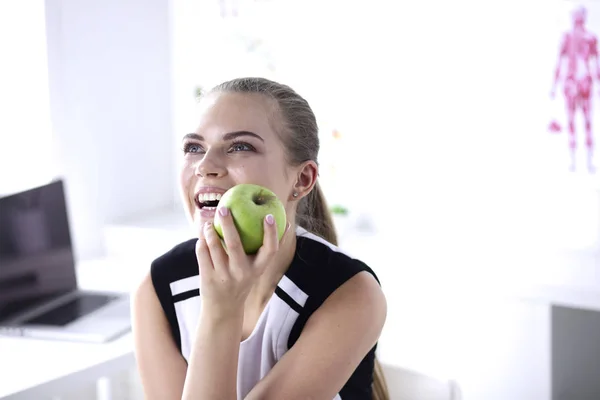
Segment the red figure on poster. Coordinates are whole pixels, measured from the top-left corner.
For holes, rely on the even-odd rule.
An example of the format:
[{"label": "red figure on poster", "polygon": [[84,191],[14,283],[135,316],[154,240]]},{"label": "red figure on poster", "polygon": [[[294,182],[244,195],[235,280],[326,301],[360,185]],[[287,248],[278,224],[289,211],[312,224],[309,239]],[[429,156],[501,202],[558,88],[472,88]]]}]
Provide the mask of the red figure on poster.
[{"label": "red figure on poster", "polygon": [[[557,84],[561,77],[562,63],[566,60],[566,73],[563,79],[563,92],[565,99],[569,133],[569,145],[571,153],[571,170],[575,170],[575,158],[577,142],[576,137],[575,122],[576,112],[579,108],[584,116],[586,144],[588,152],[588,168],[590,172],[594,172],[593,159],[593,147],[594,143],[591,118],[592,106],[592,89],[594,76],[600,83],[600,64],[598,52],[598,38],[586,28],[586,8],[580,6],[573,11],[572,15],[573,27],[563,35],[560,48],[551,95],[554,99]],[[591,70],[595,66],[595,71]]]}]

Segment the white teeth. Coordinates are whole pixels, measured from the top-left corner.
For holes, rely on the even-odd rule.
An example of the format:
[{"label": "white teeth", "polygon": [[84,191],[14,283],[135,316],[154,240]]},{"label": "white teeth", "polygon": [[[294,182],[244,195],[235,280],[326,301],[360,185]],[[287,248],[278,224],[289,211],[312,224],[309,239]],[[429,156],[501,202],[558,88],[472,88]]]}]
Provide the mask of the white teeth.
[{"label": "white teeth", "polygon": [[222,196],[222,194],[218,193],[200,193],[198,196],[198,201],[200,202],[211,201],[220,200]]}]

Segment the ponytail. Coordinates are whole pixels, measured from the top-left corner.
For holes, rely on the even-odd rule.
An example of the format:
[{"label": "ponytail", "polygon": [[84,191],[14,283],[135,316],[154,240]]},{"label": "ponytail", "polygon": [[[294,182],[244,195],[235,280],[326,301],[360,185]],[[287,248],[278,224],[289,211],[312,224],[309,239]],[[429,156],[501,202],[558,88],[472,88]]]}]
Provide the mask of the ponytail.
[{"label": "ponytail", "polygon": [[[321,188],[318,180],[310,193],[299,202],[296,218],[298,224],[308,231],[320,237],[337,246],[337,236],[332,216]],[[372,388],[372,400],[390,400],[387,384],[382,367],[375,356],[374,365],[374,370]]]},{"label": "ponytail", "polygon": [[374,371],[372,387],[372,400],[390,400],[388,388],[383,369],[377,358],[375,356],[374,365]]},{"label": "ponytail", "polygon": [[318,181],[308,195],[301,200],[298,206],[296,217],[297,224],[301,226],[308,231],[316,235],[337,246],[337,237],[332,216],[330,212],[324,195]]}]

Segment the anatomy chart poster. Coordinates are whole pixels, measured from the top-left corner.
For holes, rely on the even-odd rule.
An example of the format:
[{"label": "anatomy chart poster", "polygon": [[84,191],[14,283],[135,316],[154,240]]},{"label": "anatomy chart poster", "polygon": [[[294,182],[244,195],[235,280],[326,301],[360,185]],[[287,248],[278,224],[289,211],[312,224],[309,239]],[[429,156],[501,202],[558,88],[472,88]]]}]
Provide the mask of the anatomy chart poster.
[{"label": "anatomy chart poster", "polygon": [[526,100],[521,105],[529,108],[521,114],[535,118],[526,117],[524,134],[527,138],[529,164],[536,173],[528,176],[534,182],[531,196],[535,198],[535,211],[539,217],[540,225],[543,229],[539,234],[549,239],[554,248],[587,249],[598,248],[600,237],[600,218],[598,204],[600,189],[600,62],[599,58],[600,14],[600,0],[579,1],[551,0],[543,11],[538,10],[537,22],[530,13],[532,25],[539,28],[533,30],[528,43],[530,47],[525,79],[521,81]]},{"label": "anatomy chart poster", "polygon": [[599,56],[600,16],[600,1],[563,1],[555,2],[553,21],[555,28],[544,47],[548,64],[544,76],[549,76],[547,96],[548,111],[547,119],[542,122],[547,140],[545,149],[549,170],[563,176],[569,176],[597,184],[600,180],[600,60]]}]

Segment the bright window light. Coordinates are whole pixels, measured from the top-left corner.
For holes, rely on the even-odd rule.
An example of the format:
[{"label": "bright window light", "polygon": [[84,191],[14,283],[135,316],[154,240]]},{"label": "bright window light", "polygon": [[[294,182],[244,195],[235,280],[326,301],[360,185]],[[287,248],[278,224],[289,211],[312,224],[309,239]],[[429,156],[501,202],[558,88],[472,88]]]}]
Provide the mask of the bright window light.
[{"label": "bright window light", "polygon": [[11,1],[0,1],[0,51],[2,55],[0,68],[0,195],[11,193],[47,182],[55,176],[55,168],[50,117],[46,38],[45,9],[43,0],[33,0],[25,2]]}]

